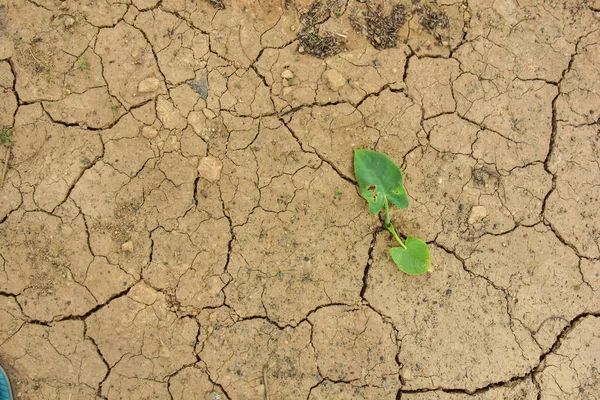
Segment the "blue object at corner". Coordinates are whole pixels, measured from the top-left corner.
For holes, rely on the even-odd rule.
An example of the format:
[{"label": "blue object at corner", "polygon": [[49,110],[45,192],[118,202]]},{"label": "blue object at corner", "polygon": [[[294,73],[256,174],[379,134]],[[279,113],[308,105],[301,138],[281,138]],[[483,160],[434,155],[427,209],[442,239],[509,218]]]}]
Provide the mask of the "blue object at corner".
[{"label": "blue object at corner", "polygon": [[8,377],[6,373],[2,367],[0,365],[0,400],[13,400],[12,392],[10,382]]}]

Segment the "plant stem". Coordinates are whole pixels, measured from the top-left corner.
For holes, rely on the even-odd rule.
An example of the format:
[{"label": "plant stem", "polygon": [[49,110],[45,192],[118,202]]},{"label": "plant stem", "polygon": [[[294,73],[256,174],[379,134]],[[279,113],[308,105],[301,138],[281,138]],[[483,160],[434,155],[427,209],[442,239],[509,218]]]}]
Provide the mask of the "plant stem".
[{"label": "plant stem", "polygon": [[389,205],[387,199],[388,198],[384,198],[384,202],[386,214],[385,221],[385,226],[387,227],[391,224],[389,210]]},{"label": "plant stem", "polygon": [[400,245],[402,247],[406,250],[407,248],[405,244],[403,242],[399,237],[396,232],[394,226],[390,223],[391,224],[386,225],[386,229],[390,232]]}]

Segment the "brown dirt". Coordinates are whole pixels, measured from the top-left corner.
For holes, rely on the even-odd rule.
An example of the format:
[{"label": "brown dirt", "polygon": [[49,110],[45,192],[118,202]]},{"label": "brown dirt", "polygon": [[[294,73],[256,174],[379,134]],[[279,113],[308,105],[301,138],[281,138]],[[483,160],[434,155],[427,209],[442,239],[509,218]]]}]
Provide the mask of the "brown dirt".
[{"label": "brown dirt", "polygon": [[[59,1],[0,0],[0,129],[14,129],[10,152],[0,148],[0,167],[10,155],[0,203],[0,362],[10,373],[18,399],[349,399],[594,399],[600,391],[600,125],[600,2],[567,0],[379,1],[336,0],[206,1],[187,0]],[[392,218],[402,235],[420,236],[430,244],[433,272],[418,277],[401,274],[387,253],[392,241],[355,190],[351,150],[368,147],[387,153],[402,167],[411,204],[408,210],[393,210]]]}]

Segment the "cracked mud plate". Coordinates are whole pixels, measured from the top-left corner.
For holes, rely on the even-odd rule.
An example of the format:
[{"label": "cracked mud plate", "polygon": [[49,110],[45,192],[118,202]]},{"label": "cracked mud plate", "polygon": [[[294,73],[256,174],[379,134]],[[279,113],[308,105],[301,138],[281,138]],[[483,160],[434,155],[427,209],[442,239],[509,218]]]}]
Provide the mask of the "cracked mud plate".
[{"label": "cracked mud plate", "polygon": [[[599,217],[600,9],[598,0],[422,2],[370,1],[234,1],[148,0],[106,1],[7,0],[0,3],[0,132],[14,129],[11,148],[0,148],[0,168],[7,168],[0,191],[0,362],[11,376],[14,392],[23,399],[202,399],[219,400],[308,399],[590,399],[600,392],[599,361],[600,270]],[[399,272],[387,250],[394,244],[364,203],[353,179],[353,149],[370,149],[392,155],[401,167],[410,208],[390,211],[401,236],[421,237],[430,246],[433,273],[413,277]]]}]

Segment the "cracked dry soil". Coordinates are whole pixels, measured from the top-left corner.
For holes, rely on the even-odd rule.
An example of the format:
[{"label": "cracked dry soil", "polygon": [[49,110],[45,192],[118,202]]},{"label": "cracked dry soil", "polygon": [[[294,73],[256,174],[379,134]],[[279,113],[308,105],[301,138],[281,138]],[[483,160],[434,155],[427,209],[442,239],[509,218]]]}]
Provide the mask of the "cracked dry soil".
[{"label": "cracked dry soil", "polygon": [[[14,129],[12,148],[0,151],[8,167],[0,198],[0,361],[12,376],[18,399],[308,399],[442,399],[598,399],[600,391],[600,0],[459,0],[420,2],[245,0],[0,0],[0,126]],[[355,190],[352,168],[353,148],[370,148],[385,152],[402,166],[412,207],[391,213],[402,234],[422,237],[430,244],[433,273],[417,277],[400,274],[386,252],[392,241]]]}]

